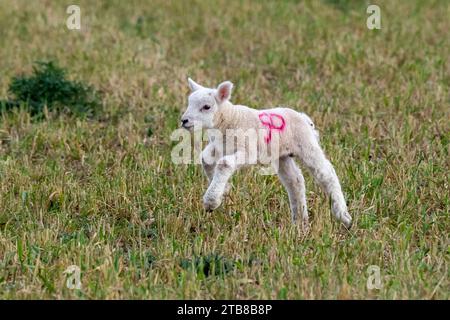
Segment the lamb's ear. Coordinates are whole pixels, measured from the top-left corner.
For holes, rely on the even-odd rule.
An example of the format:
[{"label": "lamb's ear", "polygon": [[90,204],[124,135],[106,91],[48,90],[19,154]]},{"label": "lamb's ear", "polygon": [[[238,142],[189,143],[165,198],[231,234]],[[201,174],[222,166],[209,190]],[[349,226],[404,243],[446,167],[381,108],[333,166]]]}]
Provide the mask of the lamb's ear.
[{"label": "lamb's ear", "polygon": [[226,81],[224,82],[223,82],[218,86],[216,94],[216,97],[219,103],[221,103],[225,101],[230,99],[233,86],[233,83],[229,82],[231,81]]},{"label": "lamb's ear", "polygon": [[191,90],[193,92],[202,88],[204,88],[204,87],[200,85],[190,78],[188,78],[188,83]]}]

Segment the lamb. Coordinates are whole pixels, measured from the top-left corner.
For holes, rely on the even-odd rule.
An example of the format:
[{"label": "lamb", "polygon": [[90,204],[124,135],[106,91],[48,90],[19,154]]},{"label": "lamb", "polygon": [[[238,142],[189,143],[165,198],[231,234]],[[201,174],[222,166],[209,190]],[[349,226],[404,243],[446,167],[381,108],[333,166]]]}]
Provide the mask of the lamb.
[{"label": "lamb", "polygon": [[[219,207],[224,196],[230,189],[229,180],[236,171],[244,165],[255,164],[247,160],[253,156],[249,150],[250,146],[256,147],[256,157],[258,161],[263,158],[269,158],[272,162],[277,164],[277,173],[288,194],[292,220],[295,224],[300,216],[303,226],[309,227],[305,188],[305,182],[301,171],[293,158],[298,158],[314,177],[316,181],[331,199],[332,207],[332,214],[349,229],[352,223],[352,218],[348,212],[346,204],[339,180],[332,165],[325,155],[319,143],[319,136],[313,122],[307,115],[288,108],[277,108],[262,110],[253,109],[242,105],[234,105],[230,101],[233,84],[229,81],[224,82],[214,89],[204,87],[189,78],[188,81],[191,92],[189,96],[187,109],[181,118],[182,127],[189,130],[205,129],[209,131],[214,130],[215,134],[208,134],[209,143],[202,152],[201,158],[204,171],[209,181],[209,186],[203,198],[203,205],[206,210],[211,211]],[[237,136],[242,136],[242,130],[255,130],[256,141],[242,141],[235,143],[236,131],[240,132]],[[224,142],[228,146],[232,138],[232,148],[223,149]]]}]

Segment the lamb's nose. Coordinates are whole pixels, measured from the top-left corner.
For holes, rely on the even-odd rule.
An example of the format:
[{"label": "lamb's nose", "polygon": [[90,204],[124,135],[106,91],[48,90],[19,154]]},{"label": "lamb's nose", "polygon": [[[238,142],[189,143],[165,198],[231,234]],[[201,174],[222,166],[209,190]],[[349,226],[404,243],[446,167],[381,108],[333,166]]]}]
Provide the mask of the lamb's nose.
[{"label": "lamb's nose", "polygon": [[190,120],[186,119],[182,119],[181,121],[183,126],[185,126],[188,122]]}]

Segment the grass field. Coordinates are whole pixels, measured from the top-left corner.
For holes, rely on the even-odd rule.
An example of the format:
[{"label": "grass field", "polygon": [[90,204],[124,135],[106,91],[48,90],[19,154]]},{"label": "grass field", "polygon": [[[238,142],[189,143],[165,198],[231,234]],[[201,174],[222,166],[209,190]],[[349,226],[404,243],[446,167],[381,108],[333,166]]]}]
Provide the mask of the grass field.
[{"label": "grass field", "polygon": [[[449,244],[450,36],[450,3],[446,1],[380,1],[382,30],[369,30],[366,25],[368,1],[319,0],[311,1],[80,1],[82,30],[73,31],[66,29],[66,1],[1,0],[0,5],[0,100],[6,98],[11,77],[31,73],[33,62],[53,60],[66,69],[70,79],[88,82],[101,92],[104,109],[100,116],[88,119],[49,111],[39,120],[20,108],[0,115],[0,299],[20,298],[77,299],[237,298],[242,299],[448,299],[450,295]],[[312,228],[307,236],[290,222],[288,197],[276,176],[263,176],[251,168],[233,177],[233,191],[219,210],[206,214],[200,201],[207,186],[200,165],[173,165],[170,153],[176,142],[169,140],[187,103],[187,75],[210,87],[228,79],[235,83],[232,101],[258,108],[283,104],[310,115],[321,132],[321,141],[340,178],[355,225],[349,232],[331,218],[329,201],[306,173],[308,203]],[[81,290],[67,289],[65,269],[72,265],[81,267]],[[366,289],[370,265],[380,266],[382,289]]]}]

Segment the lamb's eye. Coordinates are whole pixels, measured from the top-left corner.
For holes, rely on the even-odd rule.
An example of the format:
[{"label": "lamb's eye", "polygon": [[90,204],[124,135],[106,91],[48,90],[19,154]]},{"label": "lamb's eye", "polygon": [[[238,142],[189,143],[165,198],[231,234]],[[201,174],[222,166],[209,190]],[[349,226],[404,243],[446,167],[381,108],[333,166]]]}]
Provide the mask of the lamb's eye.
[{"label": "lamb's eye", "polygon": [[212,107],[208,105],[204,105],[202,108],[202,110],[208,110]]}]

